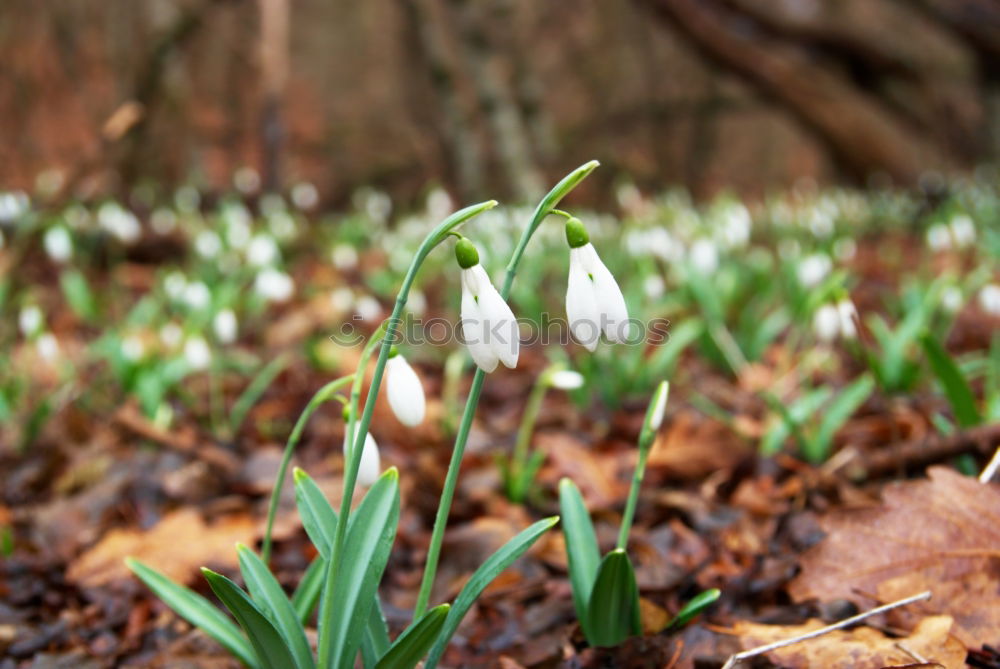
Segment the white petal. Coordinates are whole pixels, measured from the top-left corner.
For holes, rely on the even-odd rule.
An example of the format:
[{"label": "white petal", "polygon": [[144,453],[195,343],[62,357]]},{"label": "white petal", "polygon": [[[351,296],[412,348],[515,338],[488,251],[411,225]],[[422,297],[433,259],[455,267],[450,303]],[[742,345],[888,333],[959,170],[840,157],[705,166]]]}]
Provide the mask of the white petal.
[{"label": "white petal", "polygon": [[[357,484],[367,487],[371,486],[378,479],[380,472],[380,456],[377,444],[371,434],[367,433],[361,456],[357,479]],[[346,459],[348,452],[348,445],[346,436],[345,434],[344,449],[344,454]]]},{"label": "white petal", "polygon": [[482,281],[489,282],[482,267],[477,265],[471,268],[462,270],[462,282],[461,325],[464,342],[476,364],[485,372],[492,372],[496,367],[499,361],[499,357],[488,343],[485,328],[485,318],[481,304],[476,300],[482,291]]},{"label": "white petal", "polygon": [[570,264],[566,300],[566,309],[571,331],[575,339],[589,350],[595,351],[600,338],[601,328],[600,318],[594,282],[584,264],[587,260],[584,249],[591,245],[587,245],[570,250]]},{"label": "white petal", "polygon": [[571,370],[560,370],[552,373],[548,381],[552,387],[563,390],[573,390],[582,387],[585,381],[584,377],[578,372]]},{"label": "white petal", "polygon": [[417,374],[402,355],[397,355],[387,361],[387,396],[391,408],[400,422],[408,426],[416,426],[423,421],[425,414],[425,397],[422,385]]},{"label": "white petal", "polygon": [[840,331],[841,336],[847,339],[853,339],[857,337],[857,328],[855,322],[857,315],[857,311],[853,302],[849,299],[845,298],[838,303],[837,307]]},{"label": "white petal", "polygon": [[828,304],[823,304],[815,313],[813,319],[813,325],[814,333],[820,341],[827,342],[833,341],[837,336],[840,330],[840,319],[838,311],[834,305]]},{"label": "white petal", "polygon": [[484,320],[484,333],[486,337],[486,342],[498,359],[508,368],[514,368],[517,363],[519,352],[519,335],[517,323],[512,311],[496,289],[488,282],[479,296],[479,303]]},{"label": "white petal", "polygon": [[586,262],[590,267],[589,271],[593,278],[596,304],[598,311],[601,315],[600,323],[609,341],[620,343],[628,341],[631,329],[627,308],[624,297],[614,277],[601,260],[592,246],[588,243],[590,259]]}]

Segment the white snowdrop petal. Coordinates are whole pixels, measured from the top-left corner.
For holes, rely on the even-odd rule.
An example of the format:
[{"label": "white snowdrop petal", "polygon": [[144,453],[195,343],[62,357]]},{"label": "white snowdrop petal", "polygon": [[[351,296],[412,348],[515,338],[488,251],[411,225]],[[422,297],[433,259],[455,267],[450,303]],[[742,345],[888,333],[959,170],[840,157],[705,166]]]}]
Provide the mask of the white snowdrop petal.
[{"label": "white snowdrop petal", "polygon": [[837,304],[837,308],[839,320],[839,328],[841,336],[847,339],[853,339],[857,337],[857,328],[855,322],[857,315],[857,311],[853,302],[849,299],[845,298]]},{"label": "white snowdrop petal", "polygon": [[824,342],[831,342],[838,336],[840,329],[840,317],[837,309],[834,305],[826,304],[815,311],[813,322],[813,326],[814,332],[818,339]]},{"label": "white snowdrop petal", "polygon": [[480,306],[476,300],[476,295],[467,287],[464,278],[465,273],[471,270],[463,270],[463,291],[461,305],[461,325],[464,342],[477,366],[487,373],[493,371],[499,362],[499,358],[494,351],[486,342],[486,335],[484,325],[484,319]]},{"label": "white snowdrop petal", "polygon": [[238,322],[235,314],[232,310],[227,308],[219,311],[213,319],[213,328],[216,335],[220,342],[227,344],[234,342],[238,333]]},{"label": "white snowdrop petal", "polygon": [[566,310],[572,335],[577,341],[591,352],[595,351],[600,338],[600,317],[593,280],[584,266],[584,250],[588,245],[570,250],[570,264],[566,300]]},{"label": "white snowdrop petal", "polygon": [[560,370],[552,373],[548,381],[552,387],[562,390],[573,390],[581,387],[584,383],[585,379],[580,373],[570,370]]},{"label": "white snowdrop petal", "polygon": [[[370,432],[367,433],[361,455],[361,459],[358,471],[357,484],[367,487],[373,485],[378,478],[380,473],[380,453],[376,442]],[[348,442],[346,433],[343,448],[345,459],[348,454]]]},{"label": "white snowdrop petal", "polygon": [[484,317],[484,323],[483,330],[486,337],[486,342],[491,348],[498,359],[508,368],[516,367],[519,354],[519,334],[516,320],[512,311],[496,289],[488,282],[480,295],[481,312]]},{"label": "white snowdrop petal", "polygon": [[388,360],[386,370],[387,397],[391,408],[399,421],[405,425],[412,427],[421,423],[425,415],[425,397],[422,385],[417,374],[402,355],[397,355]]},{"label": "white snowdrop petal", "polygon": [[981,307],[986,313],[995,316],[1000,316],[1000,285],[993,283],[983,285],[978,294],[978,300]]}]

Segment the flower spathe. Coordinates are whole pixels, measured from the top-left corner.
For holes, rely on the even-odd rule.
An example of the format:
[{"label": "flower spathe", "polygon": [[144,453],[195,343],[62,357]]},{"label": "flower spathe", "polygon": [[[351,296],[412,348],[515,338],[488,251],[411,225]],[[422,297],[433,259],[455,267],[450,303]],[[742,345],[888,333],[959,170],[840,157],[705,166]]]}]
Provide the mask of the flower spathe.
[{"label": "flower spathe", "polygon": [[403,356],[397,353],[389,358],[386,367],[386,375],[387,395],[390,406],[399,421],[405,425],[411,427],[418,425],[423,421],[425,414],[425,397],[422,385],[418,376],[414,370]]},{"label": "flower spathe", "polygon": [[[373,485],[380,475],[380,456],[378,446],[370,432],[367,432],[362,450],[360,464],[358,469],[357,484],[367,487]],[[345,430],[345,436],[343,446],[344,456],[347,457],[349,452],[349,443],[348,436]]]},{"label": "flower spathe", "polygon": [[456,246],[456,254],[461,268],[462,295],[461,304],[461,323],[464,342],[476,364],[485,372],[492,372],[500,361],[509,368],[516,367],[519,351],[519,336],[517,323],[512,311],[491,282],[486,272],[478,261],[478,253],[470,242],[463,237]]},{"label": "flower spathe", "polygon": [[602,332],[612,342],[626,342],[630,332],[628,312],[624,297],[614,277],[602,262],[578,219],[570,219],[567,223],[567,240],[570,245],[570,262],[566,304],[567,315],[573,336],[590,351],[595,351]]}]

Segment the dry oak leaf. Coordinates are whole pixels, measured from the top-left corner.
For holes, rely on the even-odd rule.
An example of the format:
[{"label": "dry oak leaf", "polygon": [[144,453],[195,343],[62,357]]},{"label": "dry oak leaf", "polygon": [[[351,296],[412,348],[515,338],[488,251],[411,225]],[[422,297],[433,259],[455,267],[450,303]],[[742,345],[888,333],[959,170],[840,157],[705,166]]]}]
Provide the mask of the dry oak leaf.
[{"label": "dry oak leaf", "polygon": [[170,513],[148,531],[133,529],[112,529],[95,545],[70,564],[67,570],[67,579],[83,587],[98,587],[119,579],[127,578],[129,573],[123,562],[126,557],[132,556],[162,572],[175,581],[186,584],[202,565],[235,566],[238,558],[234,546],[238,542],[250,544],[256,536],[255,523],[249,516],[239,515],[229,516],[208,526],[196,510],[186,508]]},{"label": "dry oak leaf", "polygon": [[793,598],[799,601],[849,599],[863,606],[871,605],[871,594],[884,603],[928,589],[933,593],[930,601],[889,614],[891,621],[906,628],[913,627],[915,613],[945,613],[955,618],[954,634],[968,647],[1000,642],[1000,485],[984,484],[942,466],[929,469],[929,479],[901,482],[886,487],[880,507],[831,513],[819,519],[827,537],[802,556],[802,572],[788,587]]},{"label": "dry oak leaf", "polygon": [[[886,667],[913,664],[915,655],[948,669],[962,669],[965,665],[966,651],[962,643],[950,635],[953,621],[950,616],[931,616],[923,619],[906,639],[889,638],[877,630],[867,627],[834,631],[822,636],[772,651],[766,654],[772,662],[788,669],[811,668],[836,669],[882,669]],[[798,636],[822,627],[826,624],[815,619],[801,625],[787,626],[738,622],[731,631],[740,636],[741,647],[745,650]]]}]

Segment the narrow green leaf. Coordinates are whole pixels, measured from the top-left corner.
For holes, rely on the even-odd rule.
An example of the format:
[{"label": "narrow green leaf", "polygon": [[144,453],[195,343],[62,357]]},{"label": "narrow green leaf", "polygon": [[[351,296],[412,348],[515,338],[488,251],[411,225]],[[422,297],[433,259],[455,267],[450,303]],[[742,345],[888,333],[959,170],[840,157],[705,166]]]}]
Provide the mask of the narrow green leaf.
[{"label": "narrow green leaf", "polygon": [[96,320],[98,310],[93,294],[85,277],[79,270],[69,269],[60,274],[60,285],[70,307],[77,316],[88,322]]},{"label": "narrow green leaf", "polygon": [[379,659],[387,653],[391,645],[388,628],[377,593],[371,610],[363,639],[361,649],[364,667],[373,667]]},{"label": "narrow green leaf", "polygon": [[601,647],[616,646],[629,637],[641,633],[641,621],[639,607],[638,590],[633,567],[624,549],[616,549],[605,556],[599,568],[588,605],[588,618],[591,630],[588,640],[591,645]]},{"label": "narrow green leaf", "polygon": [[265,669],[287,669],[295,666],[293,658],[279,632],[254,603],[247,594],[227,577],[202,567],[202,572],[213,591],[234,616],[248,637],[257,655],[260,665]]},{"label": "narrow green leaf", "polygon": [[681,627],[688,623],[692,619],[718,600],[721,595],[721,591],[715,588],[704,591],[693,598],[687,603],[681,609],[667,625],[665,629],[673,629]]},{"label": "narrow green leaf", "polygon": [[374,669],[411,669],[416,666],[436,641],[446,621],[451,605],[443,604],[427,611],[421,619],[412,625],[400,635],[387,652],[378,662]]},{"label": "narrow green leaf", "polygon": [[231,435],[238,432],[250,410],[271,384],[289,363],[290,358],[286,355],[279,355],[262,367],[234,404],[230,414],[229,427]]},{"label": "narrow green leaf", "polygon": [[844,388],[825,410],[816,435],[807,444],[807,449],[803,454],[813,463],[823,462],[829,454],[834,435],[864,402],[868,399],[875,387],[875,382],[869,374],[864,374]]},{"label": "narrow green leaf", "polygon": [[307,624],[318,602],[321,592],[326,569],[326,562],[322,556],[317,556],[310,564],[295,590],[292,597],[291,601],[299,620],[303,625]]},{"label": "narrow green leaf", "polygon": [[393,467],[384,473],[370,489],[356,511],[350,517],[344,544],[344,553],[336,575],[333,602],[321,602],[321,616],[332,615],[334,619],[330,628],[334,665],[343,669],[353,669],[355,660],[377,591],[395,536],[399,514],[399,492],[398,471]]},{"label": "narrow green leaf", "polygon": [[562,529],[564,534],[568,560],[568,566],[574,603],[579,621],[586,637],[589,631],[587,613],[590,596],[600,563],[600,554],[595,532],[590,517],[578,488],[569,478],[562,478],[559,484],[560,509],[562,517]]},{"label": "narrow green leaf", "polygon": [[125,559],[126,566],[158,597],[178,615],[213,638],[243,664],[254,669],[260,666],[252,646],[233,622],[207,599],[192,590],[173,581],[161,573],[136,559],[130,557]]},{"label": "narrow green leaf", "polygon": [[981,423],[982,419],[976,407],[974,395],[969,385],[955,362],[948,354],[938,341],[929,334],[925,334],[920,338],[920,342],[938,380],[941,385],[954,413],[956,421],[963,428],[973,427]]},{"label": "narrow green leaf", "polygon": [[462,589],[454,602],[439,636],[425,664],[425,669],[434,669],[443,654],[446,646],[457,629],[465,615],[485,588],[503,571],[534,544],[545,532],[559,522],[559,517],[555,516],[538,521],[519,533],[485,561],[474,573]]},{"label": "narrow green leaf", "polygon": [[320,488],[308,474],[299,468],[295,468],[293,473],[296,502],[303,525],[310,539],[320,553],[325,559],[329,558],[336,530],[337,520],[337,514]]},{"label": "narrow green leaf", "polygon": [[276,627],[295,661],[295,666],[301,669],[313,669],[315,665],[307,638],[294,608],[277,581],[260,558],[250,549],[241,543],[237,548],[242,575],[253,600]]}]

